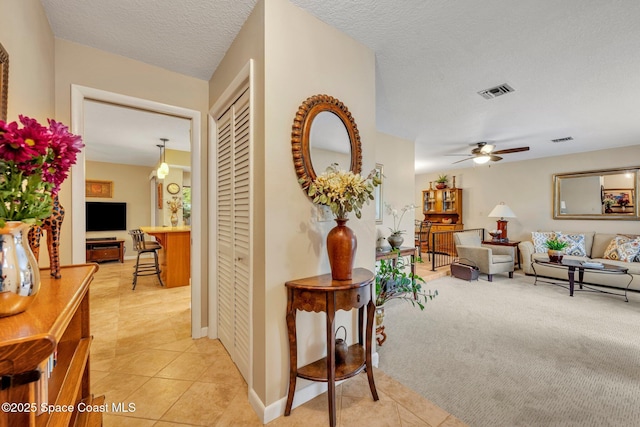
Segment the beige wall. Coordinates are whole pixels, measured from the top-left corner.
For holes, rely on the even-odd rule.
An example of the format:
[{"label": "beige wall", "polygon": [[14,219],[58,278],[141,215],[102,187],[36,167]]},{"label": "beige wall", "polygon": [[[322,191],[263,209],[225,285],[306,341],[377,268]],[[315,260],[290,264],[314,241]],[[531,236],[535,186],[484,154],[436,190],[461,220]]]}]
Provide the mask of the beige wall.
[{"label": "beige wall", "polygon": [[[284,283],[288,280],[328,273],[330,269],[326,252],[325,238],[335,222],[317,222],[314,216],[314,207],[298,184],[291,153],[291,127],[298,107],[308,96],[324,93],[337,98],[349,108],[358,126],[362,142],[363,171],[370,171],[375,165],[376,136],[375,121],[375,59],[372,51],[285,0],[266,1],[265,16],[265,136],[265,222],[270,225],[265,229],[265,297],[263,301],[265,316],[263,326],[254,333],[266,335],[265,360],[266,388],[265,403],[270,404],[286,396],[289,370],[287,330],[285,325],[286,295]],[[324,317],[301,312],[298,316],[298,363],[304,364],[325,355]],[[374,269],[375,234],[374,207],[370,204],[359,221],[352,213],[348,225],[357,234],[358,244],[355,266]],[[335,323],[351,327],[352,319],[347,313],[339,312]],[[349,336],[352,341],[354,334],[351,330]]]},{"label": "beige wall", "polygon": [[[17,121],[20,114],[34,118],[46,126],[48,118],[56,118],[54,104],[54,38],[42,6],[39,0],[1,0],[0,5],[0,15],[2,19],[0,26],[0,41],[9,55],[9,77],[7,121]],[[49,265],[46,237],[41,238],[40,266],[45,267]],[[64,252],[71,250],[69,242],[63,240],[60,250]],[[64,185],[59,197],[64,201],[65,193]],[[63,232],[69,225],[65,221]]]},{"label": "beige wall", "polygon": [[421,199],[421,190],[428,188],[428,182],[434,180],[440,172],[456,176],[456,185],[464,190],[463,195],[464,207],[463,219],[465,228],[478,228],[495,229],[496,219],[486,217],[494,206],[503,201],[513,210],[517,217],[508,221],[508,238],[522,240],[530,239],[530,232],[538,230],[583,231],[596,231],[606,233],[637,233],[639,225],[638,221],[603,220],[553,220],[552,215],[552,176],[556,173],[565,173],[640,165],[640,145],[628,147],[509,163],[500,163],[450,171],[444,169],[438,173],[415,176],[415,199],[417,204]]},{"label": "beige wall", "polygon": [[[421,206],[414,202],[415,156],[415,144],[411,141],[379,132],[376,139],[376,162],[383,165],[383,179],[382,196],[383,202],[388,203],[399,210],[404,206],[414,203]],[[403,235],[405,240],[402,246],[412,246],[414,242],[414,212],[408,211],[402,219],[400,229],[407,231]],[[394,224],[393,216],[388,214],[383,204],[383,224],[377,226],[379,235],[386,237],[390,236],[390,229]],[[418,207],[416,211],[420,212],[422,208]]]},{"label": "beige wall", "polygon": [[[74,84],[126,95],[185,108],[201,111],[203,126],[200,130],[203,142],[206,140],[207,82],[92,48],[56,38],[55,42],[56,52],[56,77],[55,82],[56,116],[65,123],[70,123],[71,95],[71,85]],[[68,264],[71,260],[70,248],[63,252],[62,262]],[[71,226],[63,234],[63,241],[71,241]],[[65,205],[71,206],[70,192],[65,192],[66,197],[62,200]],[[206,158],[206,144],[203,144],[203,158]],[[206,163],[202,162],[203,171],[206,171]]]},{"label": "beige wall", "polygon": [[46,125],[46,118],[56,118],[54,112],[54,38],[43,8],[39,0],[1,0],[0,5],[0,15],[2,19],[0,26],[0,41],[9,55],[8,121],[18,120],[18,115],[22,114],[36,119],[41,123]]},{"label": "beige wall", "polygon": [[[150,224],[151,198],[149,178],[152,169],[148,167],[98,162],[86,161],[86,178],[91,179],[113,181],[113,198],[87,198],[86,201],[107,202],[127,202],[127,230]],[[87,237],[114,237],[125,240],[125,257],[135,257],[136,253],[132,246],[131,238],[127,231],[103,231],[101,232],[87,232]]]},{"label": "beige wall", "polygon": [[[60,39],[55,39],[55,105],[56,117],[65,123],[70,123],[71,95],[71,85],[75,84],[184,108],[196,110],[202,113],[201,129],[193,130],[200,133],[202,140],[202,153],[200,166],[203,173],[202,181],[203,189],[202,211],[192,213],[206,218],[206,184],[207,122],[206,118],[208,81],[193,78],[123,57]],[[69,217],[68,227],[63,228],[62,264],[71,262],[71,247],[65,247],[64,242],[71,242],[71,222]],[[201,257],[202,272],[200,277],[207,278],[207,242],[203,240],[201,248],[193,248],[192,255]],[[64,185],[61,200],[65,206],[71,206],[70,179]],[[206,315],[207,286],[202,286],[202,323],[205,327],[208,321]],[[203,220],[202,234],[207,233],[207,222]]]}]

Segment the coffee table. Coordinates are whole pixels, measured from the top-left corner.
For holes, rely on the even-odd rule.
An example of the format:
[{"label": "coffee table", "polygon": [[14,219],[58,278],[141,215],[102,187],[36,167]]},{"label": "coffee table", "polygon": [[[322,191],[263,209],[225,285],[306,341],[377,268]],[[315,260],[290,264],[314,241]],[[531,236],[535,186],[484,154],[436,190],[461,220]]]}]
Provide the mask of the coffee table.
[{"label": "coffee table", "polygon": [[[563,268],[568,270],[568,282],[569,295],[573,298],[575,283],[575,271],[578,270],[578,280],[579,290],[584,291],[597,292],[615,295],[624,296],[626,302],[628,302],[627,291],[633,279],[632,275],[628,273],[629,269],[610,264],[603,264],[603,267],[590,267],[583,265],[581,261],[564,259],[560,262],[552,262],[548,260],[540,259],[535,259],[532,265],[535,276],[535,280],[534,285],[537,285],[538,280],[538,275],[535,268],[535,264],[549,266],[555,268]],[[584,274],[585,270],[594,273],[628,275],[630,278],[629,282],[624,290],[624,294],[593,288],[583,284]],[[566,287],[566,285],[561,283],[539,280],[542,282],[556,285]]]}]

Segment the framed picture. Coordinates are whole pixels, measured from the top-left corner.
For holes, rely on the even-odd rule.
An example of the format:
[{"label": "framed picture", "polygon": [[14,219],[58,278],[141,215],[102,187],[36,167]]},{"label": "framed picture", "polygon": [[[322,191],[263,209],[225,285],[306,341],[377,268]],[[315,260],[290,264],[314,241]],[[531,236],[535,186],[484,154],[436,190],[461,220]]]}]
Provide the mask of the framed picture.
[{"label": "framed picture", "polygon": [[158,183],[157,186],[157,208],[159,209],[163,209],[163,185],[162,183]]},{"label": "framed picture", "polygon": [[376,163],[375,169],[381,178],[382,182],[379,186],[374,187],[374,192],[375,214],[376,224],[383,224],[383,188],[384,180],[383,169],[383,165]]},{"label": "framed picture", "polygon": [[86,197],[90,197],[113,198],[113,181],[91,180],[85,180],[85,193]]},{"label": "framed picture", "polygon": [[9,58],[8,54],[1,43],[0,46],[0,120],[7,121],[8,89],[9,63]]},{"label": "framed picture", "polygon": [[612,207],[633,207],[635,200],[634,189],[604,189],[604,199],[612,199],[615,201]]}]

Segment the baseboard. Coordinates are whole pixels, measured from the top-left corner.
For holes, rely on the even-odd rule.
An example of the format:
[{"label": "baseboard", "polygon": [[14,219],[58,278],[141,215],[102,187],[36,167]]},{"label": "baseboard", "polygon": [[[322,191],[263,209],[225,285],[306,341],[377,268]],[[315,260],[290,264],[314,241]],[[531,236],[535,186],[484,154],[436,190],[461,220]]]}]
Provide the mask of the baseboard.
[{"label": "baseboard", "polygon": [[[265,407],[262,402],[252,389],[249,392],[249,402],[261,421],[265,424],[270,422],[284,415],[287,398],[286,396],[271,404]],[[298,378],[297,382],[300,387],[297,387],[292,406],[292,410],[297,407],[311,400],[321,394],[327,391],[327,383],[309,381]],[[338,381],[336,386],[342,383],[344,381]]]},{"label": "baseboard", "polygon": [[378,352],[374,352],[372,355],[372,365],[377,368],[378,368],[379,362],[379,354]]},{"label": "baseboard", "polygon": [[192,338],[197,338],[208,337],[208,327],[204,326],[206,327],[201,327],[200,331],[200,335],[198,337],[194,337]]}]

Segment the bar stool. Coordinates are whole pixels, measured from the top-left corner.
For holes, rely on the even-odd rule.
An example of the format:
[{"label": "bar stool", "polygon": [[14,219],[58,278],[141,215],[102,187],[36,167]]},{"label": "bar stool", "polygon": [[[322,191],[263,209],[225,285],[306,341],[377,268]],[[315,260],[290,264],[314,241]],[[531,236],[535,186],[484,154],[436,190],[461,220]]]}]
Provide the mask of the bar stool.
[{"label": "bar stool", "polygon": [[[163,248],[157,241],[144,241],[144,232],[140,229],[129,230],[129,233],[132,237],[134,250],[137,250],[137,256],[135,268],[133,275],[133,285],[132,290],[135,290],[137,282],[138,276],[157,275],[161,285],[164,286],[160,273],[161,273],[158,257],[158,251]],[[153,261],[140,261],[140,256],[145,253],[153,253]]]}]

